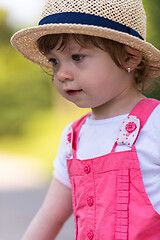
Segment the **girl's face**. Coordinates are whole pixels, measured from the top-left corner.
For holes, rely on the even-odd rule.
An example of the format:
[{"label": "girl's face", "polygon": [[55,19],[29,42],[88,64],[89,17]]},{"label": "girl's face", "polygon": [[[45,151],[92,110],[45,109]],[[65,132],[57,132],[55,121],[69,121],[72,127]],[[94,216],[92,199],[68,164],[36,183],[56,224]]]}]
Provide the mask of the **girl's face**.
[{"label": "girl's face", "polygon": [[[100,49],[95,47],[87,48],[83,48],[77,43],[72,39],[70,39],[65,48],[61,49],[56,48],[51,50],[47,56],[48,60],[53,63],[54,83],[57,89],[62,96],[75,104],[79,107],[84,108],[91,108],[95,119],[104,118],[106,114],[110,107],[112,108],[112,114],[114,117],[114,109],[119,109],[121,103],[127,101],[133,93],[133,91],[137,91],[134,87],[132,73],[128,73],[127,71],[120,68],[114,63],[109,54]],[[126,102],[127,106],[129,104]]]}]

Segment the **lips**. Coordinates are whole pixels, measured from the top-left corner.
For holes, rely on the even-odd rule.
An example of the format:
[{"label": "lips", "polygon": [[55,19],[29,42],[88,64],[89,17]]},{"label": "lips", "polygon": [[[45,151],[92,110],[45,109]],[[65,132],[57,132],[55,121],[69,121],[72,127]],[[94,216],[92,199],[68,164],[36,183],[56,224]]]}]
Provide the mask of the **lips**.
[{"label": "lips", "polygon": [[70,96],[74,96],[80,94],[82,91],[82,89],[77,90],[73,90],[69,89],[71,90],[65,90],[66,93]]}]

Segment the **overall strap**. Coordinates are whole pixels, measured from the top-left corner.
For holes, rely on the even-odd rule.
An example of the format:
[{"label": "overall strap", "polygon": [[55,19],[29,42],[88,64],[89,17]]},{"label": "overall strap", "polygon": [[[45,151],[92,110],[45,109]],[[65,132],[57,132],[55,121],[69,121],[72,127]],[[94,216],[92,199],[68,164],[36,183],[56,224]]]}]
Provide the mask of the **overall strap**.
[{"label": "overall strap", "polygon": [[141,130],[150,116],[153,111],[160,103],[160,101],[156,100],[157,99],[146,98],[142,100],[138,103],[137,104],[130,113],[129,116],[136,116],[140,121],[140,126],[139,131],[133,145],[133,149],[134,147],[134,145],[138,137]]},{"label": "overall strap", "polygon": [[139,118],[140,122],[140,130],[142,129],[152,112],[160,103],[160,101],[156,100],[157,99],[146,98],[142,100],[133,108],[134,109],[130,112],[129,116],[137,116],[135,117]]},{"label": "overall strap", "polygon": [[138,137],[141,130],[145,124],[152,112],[160,103],[160,101],[159,101],[155,99],[146,98],[137,103],[136,105],[127,117],[123,123],[120,130],[117,140],[114,145],[111,152],[114,152],[117,145],[126,145],[131,148],[134,149],[134,145]]},{"label": "overall strap", "polygon": [[73,123],[72,126],[73,135],[72,136],[72,146],[73,158],[76,158],[77,147],[78,143],[78,138],[80,130],[82,126],[86,120],[86,118],[90,116],[91,113],[89,113],[85,115],[84,116]]}]

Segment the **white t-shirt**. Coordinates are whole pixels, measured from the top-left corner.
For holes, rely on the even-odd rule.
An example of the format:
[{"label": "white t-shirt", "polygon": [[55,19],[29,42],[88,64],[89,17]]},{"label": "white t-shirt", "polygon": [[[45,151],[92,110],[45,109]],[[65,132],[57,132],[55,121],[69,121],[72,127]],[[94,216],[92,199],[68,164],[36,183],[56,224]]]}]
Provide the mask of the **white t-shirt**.
[{"label": "white t-shirt", "polygon": [[[144,126],[141,131],[135,145],[140,164],[140,167],[145,188],[148,196],[152,204],[156,211],[160,214],[160,105],[158,105],[152,113]],[[77,159],[83,160],[85,159],[89,159],[104,155],[111,152],[113,146],[116,140],[123,122],[126,119],[127,115],[122,115],[111,118],[100,120],[95,120],[87,118],[81,129],[79,134],[77,155]],[[66,160],[66,139],[68,131],[72,123],[71,122],[64,130],[61,137],[61,141],[57,156],[53,164],[55,169],[54,174],[55,178],[67,186],[71,188],[68,174]],[[116,152],[119,151],[129,150],[130,149],[127,145],[116,146]]]}]

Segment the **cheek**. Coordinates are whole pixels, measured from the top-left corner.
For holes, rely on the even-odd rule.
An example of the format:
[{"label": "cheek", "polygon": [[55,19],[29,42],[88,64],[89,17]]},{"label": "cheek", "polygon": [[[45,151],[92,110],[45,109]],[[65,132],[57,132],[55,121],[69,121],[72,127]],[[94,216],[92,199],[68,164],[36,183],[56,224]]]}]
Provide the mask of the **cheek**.
[{"label": "cheek", "polygon": [[57,91],[62,95],[62,88],[58,81],[54,78],[54,85]]},{"label": "cheek", "polygon": [[58,86],[56,78],[53,78],[53,83],[56,89],[58,90]]},{"label": "cheek", "polygon": [[54,84],[54,85],[59,94],[64,98],[68,100],[69,100],[69,96],[63,91],[62,86],[59,82],[58,80],[58,83],[55,79]]}]

